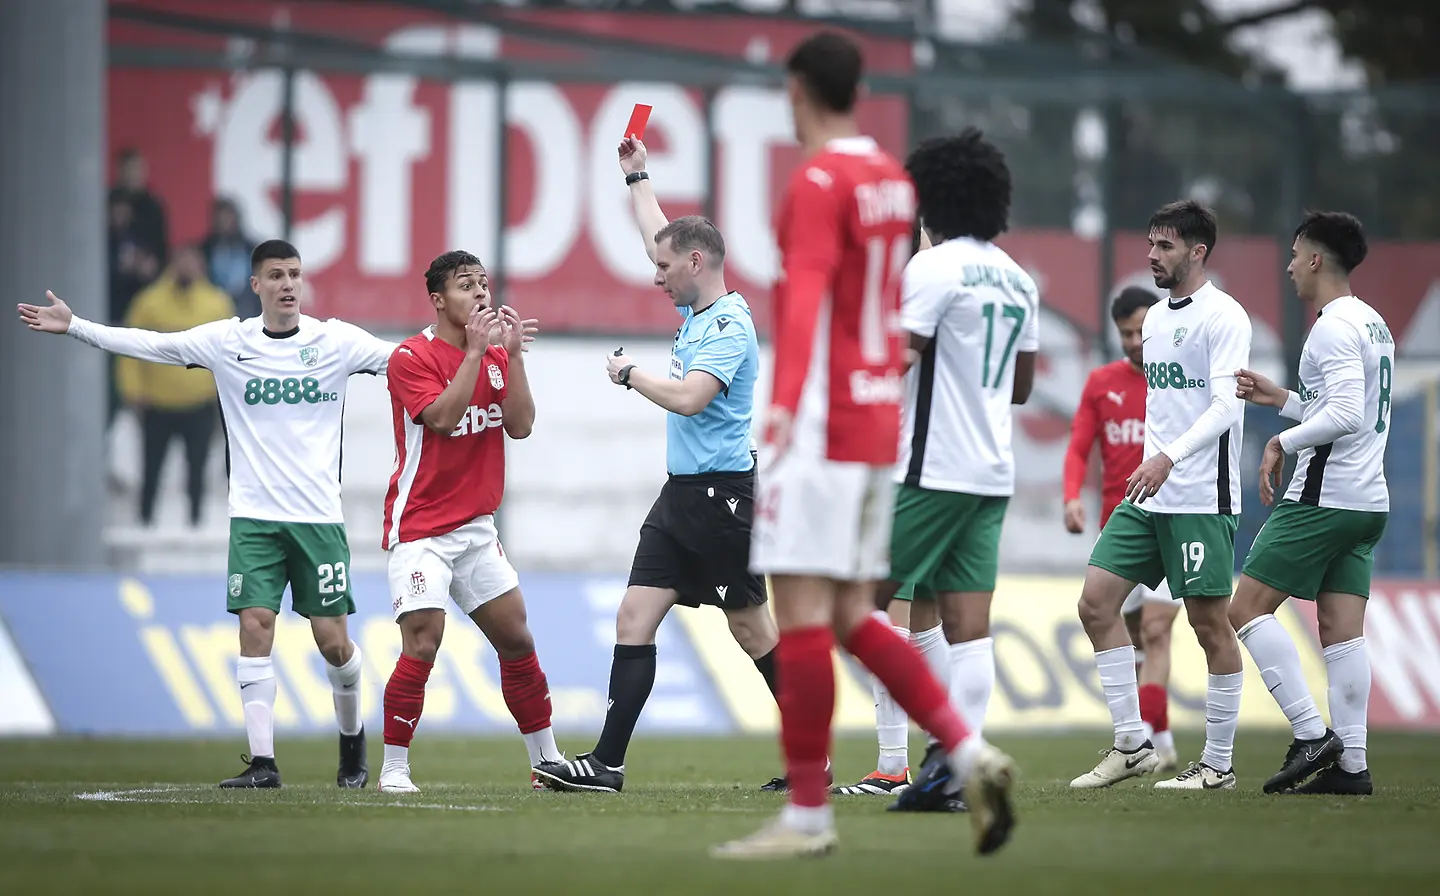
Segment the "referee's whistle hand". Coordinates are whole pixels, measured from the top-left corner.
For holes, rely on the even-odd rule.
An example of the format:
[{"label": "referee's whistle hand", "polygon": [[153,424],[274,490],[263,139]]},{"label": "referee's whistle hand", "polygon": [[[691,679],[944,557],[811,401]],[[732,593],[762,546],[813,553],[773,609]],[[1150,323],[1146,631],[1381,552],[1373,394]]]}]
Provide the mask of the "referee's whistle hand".
[{"label": "referee's whistle hand", "polygon": [[606,357],[606,365],[607,373],[612,383],[619,383],[619,379],[620,371],[633,363],[626,355],[620,354],[611,354]]}]

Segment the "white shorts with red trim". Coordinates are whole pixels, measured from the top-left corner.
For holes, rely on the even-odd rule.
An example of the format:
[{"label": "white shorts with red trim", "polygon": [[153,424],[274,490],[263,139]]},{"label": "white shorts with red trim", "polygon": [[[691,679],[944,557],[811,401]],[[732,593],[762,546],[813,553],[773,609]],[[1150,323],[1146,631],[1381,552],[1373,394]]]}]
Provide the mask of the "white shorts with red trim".
[{"label": "white shorts with red trim", "polygon": [[448,533],[398,544],[389,551],[387,574],[395,620],[407,613],[424,609],[445,609],[447,598],[452,599],[466,615],[519,586],[518,574],[504,554],[492,515],[484,515]]},{"label": "white shorts with red trim", "polygon": [[757,470],[757,488],[751,546],[750,570],[758,574],[814,575],[845,581],[879,581],[889,574],[889,548],[894,500],[893,467],[828,460],[793,447],[777,460],[767,457],[767,449],[761,448]]}]

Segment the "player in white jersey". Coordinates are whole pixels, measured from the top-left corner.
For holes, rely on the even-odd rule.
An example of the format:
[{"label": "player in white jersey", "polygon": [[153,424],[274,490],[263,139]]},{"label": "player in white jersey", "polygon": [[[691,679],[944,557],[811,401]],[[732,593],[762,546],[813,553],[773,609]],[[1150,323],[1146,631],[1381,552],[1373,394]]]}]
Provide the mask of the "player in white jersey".
[{"label": "player in white jersey", "polygon": [[1143,369],[1147,380],[1145,459],[1129,478],[1127,495],[1108,520],[1092,552],[1079,605],[1079,616],[1095,650],[1100,681],[1114,724],[1115,740],[1094,769],[1070,782],[1076,788],[1103,787],[1156,770],[1161,760],[1144,733],[1138,698],[1134,651],[1120,614],[1122,604],[1137,582],[1153,588],[1165,579],[1173,596],[1184,600],[1187,617],[1206,656],[1209,675],[1206,704],[1206,740],[1201,759],[1173,778],[1157,781],[1156,788],[1208,790],[1234,788],[1236,780],[1231,764],[1241,696],[1243,661],[1227,614],[1234,564],[1234,540],[1241,508],[1239,470],[1244,406],[1235,393],[1237,372],[1248,365],[1252,324],[1241,305],[1210,282],[1204,267],[1218,236],[1214,214],[1194,201],[1179,201],[1162,207],[1149,220],[1150,263],[1156,286],[1169,291],[1169,298],[1151,307],[1142,326]]},{"label": "player in white jersey", "polygon": [[273,709],[278,688],[271,653],[283,592],[290,585],[293,611],[308,618],[332,688],[340,736],[339,787],[363,789],[369,778],[360,705],[361,652],[348,635],[346,616],[354,612],[349,576],[349,551],[340,503],[341,424],[348,377],[355,373],[383,374],[395,345],[338,319],[318,320],[300,313],[303,279],[299,252],[288,242],[270,239],[253,250],[251,287],[261,299],[262,316],[245,320],[231,318],[172,333],[104,326],[75,316],[65,303],[47,291],[50,306],[19,305],[21,319],[34,330],[70,336],[107,351],[156,363],[204,367],[214,374],[228,435],[230,532],[227,609],[238,616],[240,655],[236,672],[250,749],[246,770],[219,785],[228,788],[280,787],[282,782],[275,762]]},{"label": "player in white jersey", "polygon": [[[896,492],[889,580],[877,590],[877,603],[885,610],[892,596],[910,601],[911,643],[922,653],[971,731],[980,734],[995,678],[994,654],[989,625],[1003,519],[1015,485],[1011,406],[1028,400],[1033,383],[1038,340],[1039,299],[1034,278],[992,241],[1007,228],[1013,182],[1004,155],[972,127],[957,136],[925,141],[907,159],[926,233],[920,244],[935,243],[912,258],[903,273],[901,321],[916,361],[908,370],[899,461],[894,474]],[[880,753],[876,771],[838,793],[900,795],[896,810],[942,811],[963,806],[940,788],[906,789],[908,720],[883,685],[874,681]]]},{"label": "player in white jersey", "polygon": [[[1250,547],[1229,615],[1271,694],[1292,724],[1294,739],[1280,770],[1263,785],[1266,793],[1371,794],[1373,787],[1366,761],[1366,723],[1371,676],[1364,635],[1364,616],[1371,580],[1374,547],[1386,528],[1390,502],[1383,463],[1388,435],[1396,347],[1382,315],[1353,294],[1348,275],[1368,254],[1361,222],[1346,213],[1309,213],[1298,226],[1288,270],[1301,300],[1318,313],[1301,353],[1298,392],[1291,392],[1248,370],[1239,371],[1237,395],[1255,403],[1279,408],[1283,416],[1302,422],[1268,441],[1261,466],[1260,495],[1264,504],[1272,505],[1286,454],[1298,454],[1295,472],[1283,500],[1277,505]],[[1329,684],[1329,711],[1334,730],[1326,728],[1305,681],[1297,648],[1274,614],[1290,596],[1315,601]]]}]

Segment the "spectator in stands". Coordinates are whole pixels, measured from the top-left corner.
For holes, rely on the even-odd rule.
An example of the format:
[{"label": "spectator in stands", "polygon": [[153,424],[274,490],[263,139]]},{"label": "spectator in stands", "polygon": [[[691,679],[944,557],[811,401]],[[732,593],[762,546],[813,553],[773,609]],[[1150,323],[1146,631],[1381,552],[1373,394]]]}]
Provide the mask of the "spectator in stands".
[{"label": "spectator in stands", "polygon": [[118,199],[128,203],[132,210],[132,230],[136,242],[155,256],[162,268],[168,263],[168,235],[165,211],[160,199],[148,189],[148,167],[145,159],[137,149],[126,148],[117,155],[117,180],[110,192],[111,206]]},{"label": "spectator in stands", "polygon": [[251,254],[255,245],[244,232],[238,207],[234,201],[226,197],[218,197],[212,205],[210,230],[201,245],[206,261],[209,280],[228,293],[240,318],[246,319],[259,315],[261,311],[258,297],[251,288]]},{"label": "spectator in stands", "polygon": [[[121,399],[138,411],[141,421],[143,453],[140,518],[147,526],[153,522],[159,478],[170,441],[177,436],[183,441],[187,463],[187,489],[192,527],[199,524],[204,493],[205,467],[218,414],[216,389],[211,372],[118,358],[116,372]],[[125,326],[167,332],[174,332],[234,316],[234,307],[228,295],[206,279],[204,257],[198,247],[188,246],[178,250],[168,271],[136,297],[124,322]]]},{"label": "spectator in stands", "polygon": [[[134,210],[127,198],[112,191],[108,205],[108,311],[106,323],[119,326],[125,319],[135,295],[145,286],[153,281],[158,272],[158,259],[137,240],[134,224]],[[112,368],[108,379],[108,400],[107,421],[112,420],[119,406],[119,400]]]}]

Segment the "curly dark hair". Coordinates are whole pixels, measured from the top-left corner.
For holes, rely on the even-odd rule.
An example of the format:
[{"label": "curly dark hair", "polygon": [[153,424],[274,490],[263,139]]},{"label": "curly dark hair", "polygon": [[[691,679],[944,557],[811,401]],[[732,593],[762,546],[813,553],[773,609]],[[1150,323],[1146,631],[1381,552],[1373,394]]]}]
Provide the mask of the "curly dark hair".
[{"label": "curly dark hair", "polygon": [[426,293],[441,293],[446,282],[459,268],[466,266],[478,266],[485,270],[478,257],[471,253],[463,250],[452,250],[437,257],[432,261],[425,274]]},{"label": "curly dark hair", "polygon": [[916,186],[919,213],[925,228],[938,242],[961,236],[989,242],[1007,230],[1012,193],[1012,179],[1004,154],[975,128],[968,128],[957,136],[933,138],[920,143],[907,158],[905,166]]},{"label": "curly dark hair", "polygon": [[1368,245],[1361,222],[1355,216],[1342,212],[1312,212],[1306,213],[1295,232],[1295,237],[1306,240],[1322,248],[1348,274],[1361,264],[1368,254]]}]

